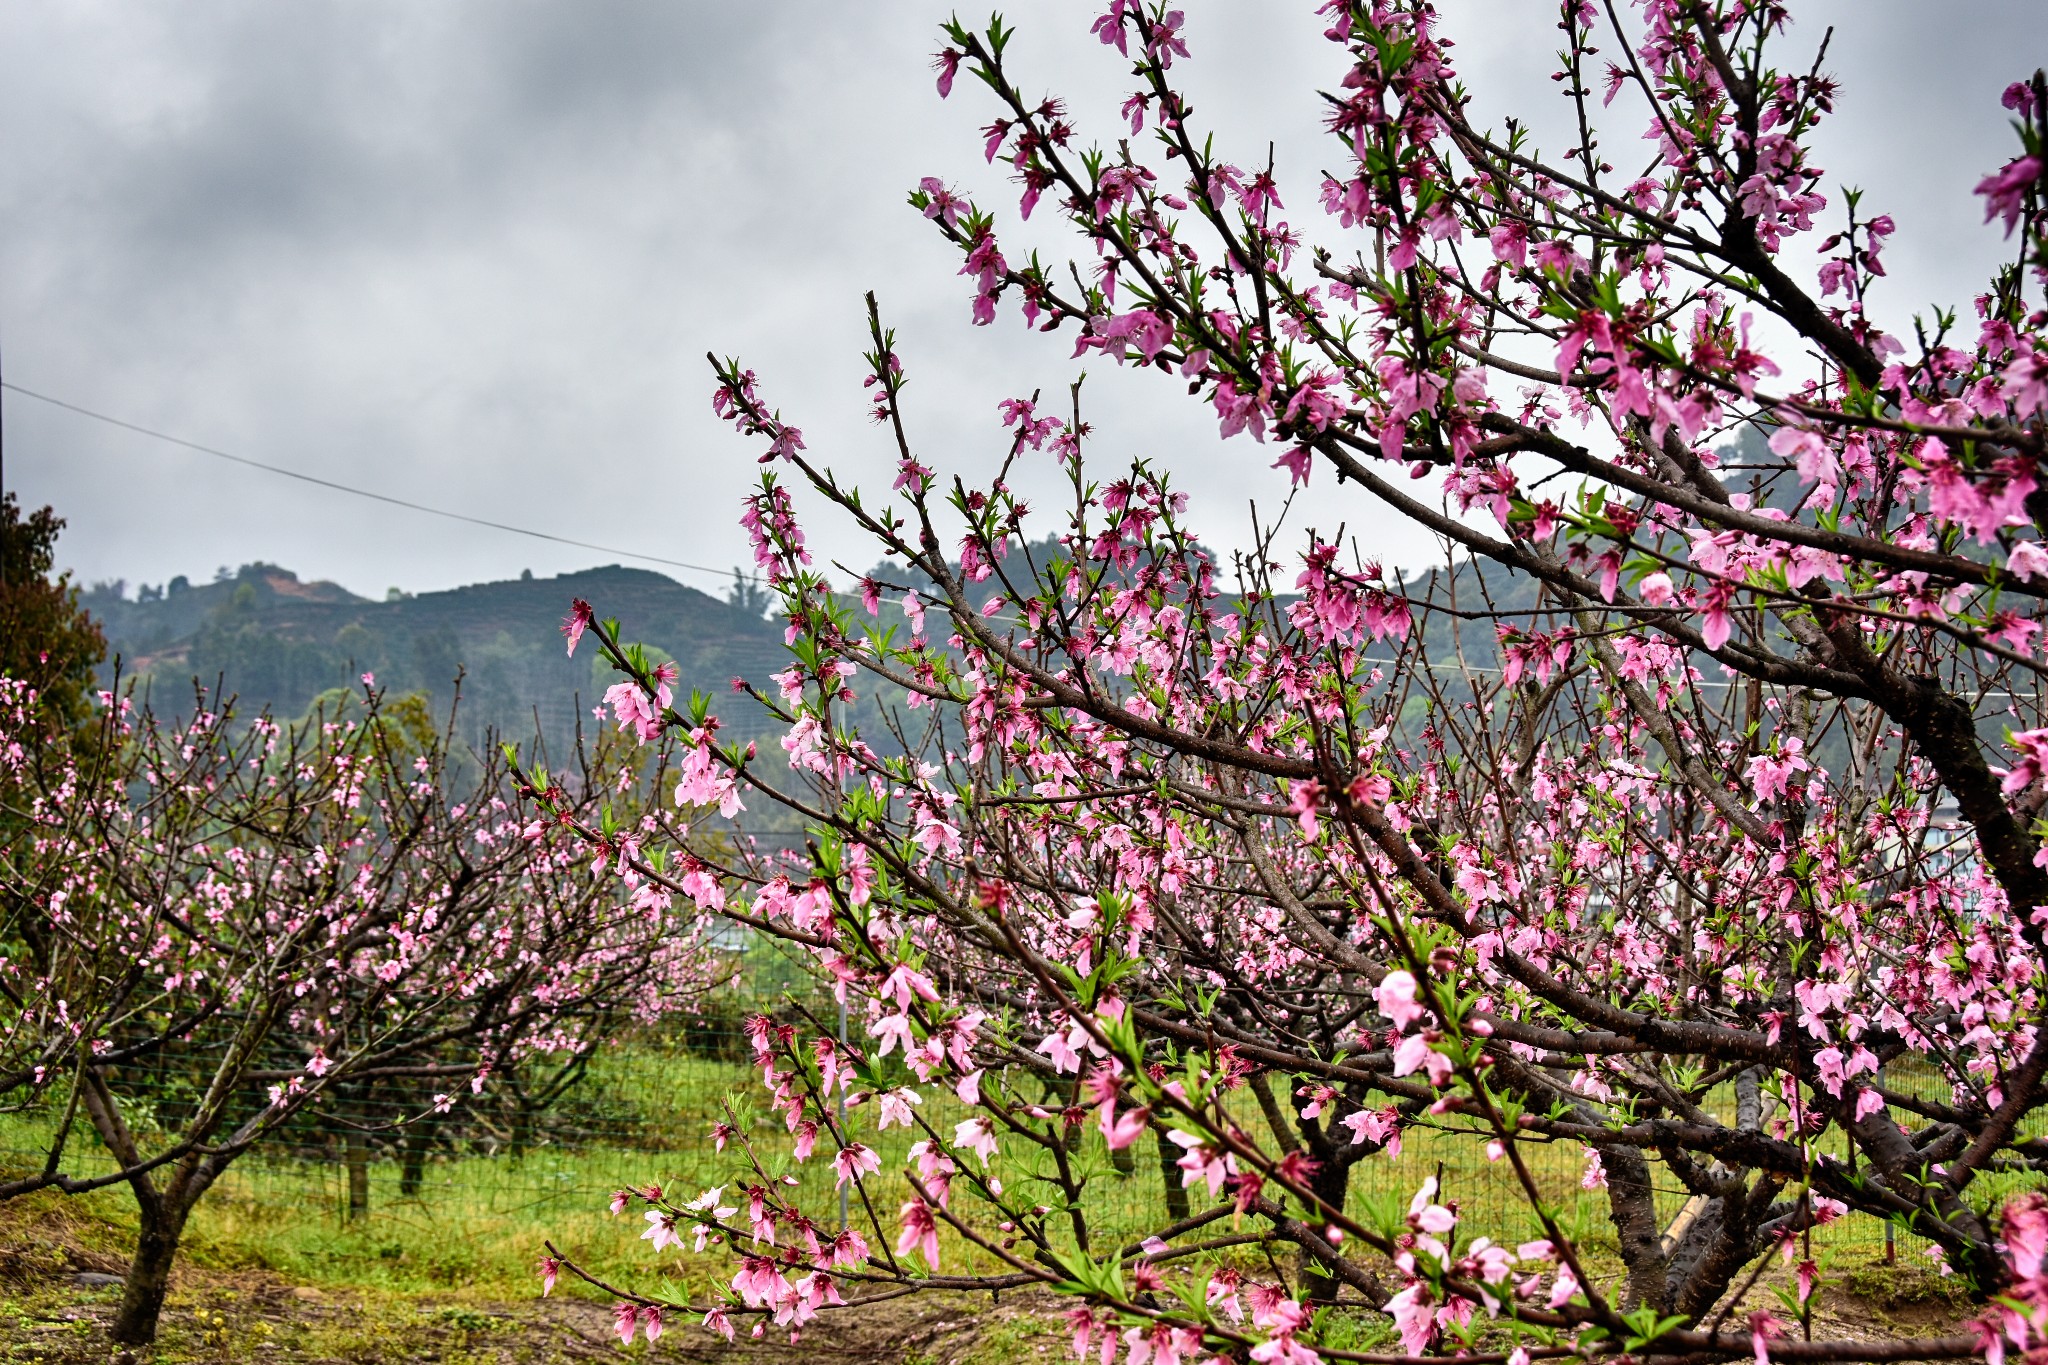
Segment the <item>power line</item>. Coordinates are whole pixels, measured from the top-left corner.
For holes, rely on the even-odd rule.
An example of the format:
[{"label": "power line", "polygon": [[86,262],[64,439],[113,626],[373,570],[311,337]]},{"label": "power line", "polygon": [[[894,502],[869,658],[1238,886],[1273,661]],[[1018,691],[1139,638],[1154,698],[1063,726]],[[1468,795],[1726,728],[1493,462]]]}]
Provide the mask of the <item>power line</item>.
[{"label": "power line", "polygon": [[406,509],[546,541],[724,577],[730,570],[680,561],[569,538],[431,506],[380,493],[240,456],[125,420],[0,379],[1,388],[119,428],[248,467]]}]

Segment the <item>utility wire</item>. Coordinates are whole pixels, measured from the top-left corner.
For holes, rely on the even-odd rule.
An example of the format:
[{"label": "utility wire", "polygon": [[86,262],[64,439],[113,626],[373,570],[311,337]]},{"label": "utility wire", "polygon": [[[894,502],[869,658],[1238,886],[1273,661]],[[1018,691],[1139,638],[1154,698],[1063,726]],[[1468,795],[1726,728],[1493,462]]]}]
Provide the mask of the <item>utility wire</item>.
[{"label": "utility wire", "polygon": [[0,379],[1,388],[106,424],[241,465],[410,510],[560,544],[688,570],[724,576],[731,571],[577,540],[414,502],[240,456],[137,424]]},{"label": "utility wire", "polygon": [[[422,504],[250,459],[137,424],[0,379],[1,388],[106,424],[255,469],[415,511],[555,543],[723,577],[731,571],[568,538]],[[1500,675],[1502,668],[1428,660],[1421,665],[1435,672]],[[1698,680],[1694,685],[1707,688],[1736,686],[1742,684],[1712,680]],[[1983,692],[1975,695],[1980,699],[2015,696],[2011,692]],[[1372,662],[1398,662],[1390,659],[1368,659]],[[744,575],[751,581],[759,581],[756,575]]]}]

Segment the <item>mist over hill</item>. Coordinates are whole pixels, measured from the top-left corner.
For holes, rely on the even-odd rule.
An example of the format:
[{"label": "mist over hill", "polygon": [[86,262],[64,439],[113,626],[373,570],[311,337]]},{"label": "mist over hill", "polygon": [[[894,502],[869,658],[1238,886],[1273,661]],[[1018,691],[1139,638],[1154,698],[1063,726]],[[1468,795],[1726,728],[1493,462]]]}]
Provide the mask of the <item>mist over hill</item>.
[{"label": "mist over hill", "polygon": [[365,671],[394,692],[426,692],[445,709],[462,674],[461,730],[475,742],[488,729],[523,740],[539,729],[553,753],[566,755],[577,725],[615,678],[588,644],[571,660],[558,627],[572,599],[580,596],[620,622],[624,637],[678,663],[683,697],[696,688],[720,696],[719,710],[744,733],[750,704],[726,696],[735,675],[762,683],[787,662],[780,623],[763,616],[761,595],[742,584],[725,600],[650,571],[613,565],[545,578],[526,577],[415,595],[394,593],[381,601],[360,597],[329,581],[303,581],[288,568],[259,562],[201,585],[179,579],[129,595],[123,583],[96,584],[81,601],[103,624],[110,654],[102,676],[137,676],[163,705],[182,706],[195,679],[239,697],[244,715],[261,708],[297,716],[327,689],[355,685]]}]

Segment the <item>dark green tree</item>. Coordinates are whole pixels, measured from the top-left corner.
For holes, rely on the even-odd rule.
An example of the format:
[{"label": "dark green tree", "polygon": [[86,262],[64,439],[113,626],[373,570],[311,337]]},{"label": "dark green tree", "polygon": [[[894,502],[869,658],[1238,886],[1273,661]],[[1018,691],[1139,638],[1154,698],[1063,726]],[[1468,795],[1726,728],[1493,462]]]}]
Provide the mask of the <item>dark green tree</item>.
[{"label": "dark green tree", "polygon": [[95,668],[106,654],[101,627],[79,603],[79,594],[68,573],[52,577],[55,543],[66,522],[47,506],[23,518],[16,496],[10,492],[0,499],[0,674],[27,682],[36,689],[50,715],[72,725],[86,718]]}]

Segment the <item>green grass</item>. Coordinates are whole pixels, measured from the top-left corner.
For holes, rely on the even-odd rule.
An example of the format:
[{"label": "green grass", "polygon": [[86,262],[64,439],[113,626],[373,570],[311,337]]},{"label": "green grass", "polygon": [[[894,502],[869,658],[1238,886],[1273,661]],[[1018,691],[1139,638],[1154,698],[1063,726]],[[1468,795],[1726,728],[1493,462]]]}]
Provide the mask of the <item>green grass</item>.
[{"label": "green grass", "polygon": [[[643,1052],[623,1052],[605,1060],[591,1086],[599,1095],[637,1095],[639,1111],[616,1123],[614,1140],[535,1146],[520,1154],[445,1156],[429,1162],[418,1194],[401,1195],[396,1162],[372,1161],[369,1216],[348,1218],[346,1180],[339,1164],[272,1158],[259,1151],[237,1162],[200,1202],[187,1229],[184,1252],[194,1263],[226,1269],[266,1269],[314,1285],[408,1292],[461,1289],[487,1295],[530,1296],[536,1289],[534,1266],[547,1238],[605,1272],[648,1267],[638,1215],[615,1219],[604,1212],[612,1189],[654,1182],[693,1193],[721,1177],[725,1164],[702,1138],[723,1097],[748,1085],[752,1074],[727,1062]],[[39,1114],[0,1116],[0,1169],[27,1167],[46,1128]],[[116,1228],[133,1227],[133,1198],[118,1185],[71,1201],[82,1215]],[[104,1155],[81,1143],[66,1167],[79,1175],[112,1169]]]},{"label": "green grass", "polygon": [[[597,1274],[684,1293],[703,1292],[723,1264],[715,1255],[649,1255],[637,1211],[613,1219],[604,1208],[612,1189],[656,1183],[686,1199],[712,1184],[734,1185],[735,1162],[713,1153],[705,1134],[729,1096],[744,1109],[757,1109],[758,1075],[742,1064],[633,1047],[603,1055],[577,1102],[582,1142],[531,1147],[522,1155],[466,1155],[432,1160],[418,1194],[401,1196],[395,1162],[373,1162],[369,1216],[348,1219],[345,1182],[339,1165],[252,1156],[235,1165],[195,1211],[185,1252],[195,1266],[267,1270],[307,1284],[397,1294],[455,1292],[503,1301],[535,1292],[534,1265],[548,1239]],[[1441,1174],[1440,1199],[1456,1201],[1473,1229],[1510,1244],[1542,1235],[1507,1164],[1486,1161],[1481,1137],[1418,1127],[1408,1132],[1399,1159],[1375,1156],[1355,1167],[1349,1199],[1354,1214],[1376,1201],[1401,1210],[1425,1178]],[[1143,1234],[1167,1221],[1157,1155],[1149,1139],[1135,1147],[1135,1173],[1116,1173],[1091,1123],[1075,1162],[1086,1179],[1097,1248]],[[1522,1148],[1545,1196],[1599,1264],[1612,1265],[1614,1243],[1603,1197],[1580,1189],[1584,1152],[1575,1144],[1528,1143]],[[893,1245],[896,1207],[909,1193],[900,1173],[912,1135],[900,1127],[878,1135],[871,1107],[847,1115],[853,1136],[882,1152],[884,1177],[868,1181],[883,1236],[878,1239],[857,1199],[853,1216],[872,1243]],[[837,1221],[825,1140],[807,1167],[789,1166],[780,1122],[760,1124],[764,1156],[801,1177],[796,1198],[824,1226]],[[1883,1250],[1883,1226],[1854,1216],[1815,1234],[1824,1265],[1868,1266]],[[995,1167],[1012,1195],[1055,1205],[1047,1159],[1013,1149]],[[0,1165],[27,1163],[43,1120],[32,1114],[0,1117]],[[119,1187],[82,1198],[78,1210],[117,1229],[133,1225],[131,1198]],[[922,1112],[943,1134],[967,1111],[942,1089],[928,1098]],[[994,1269],[993,1258],[956,1241],[947,1249],[947,1270]],[[1901,1236],[1900,1261],[1917,1266],[1922,1242]],[[1682,1190],[1659,1191],[1667,1219],[1683,1201]],[[1239,1121],[1260,1132],[1264,1123],[1248,1104]]]}]

